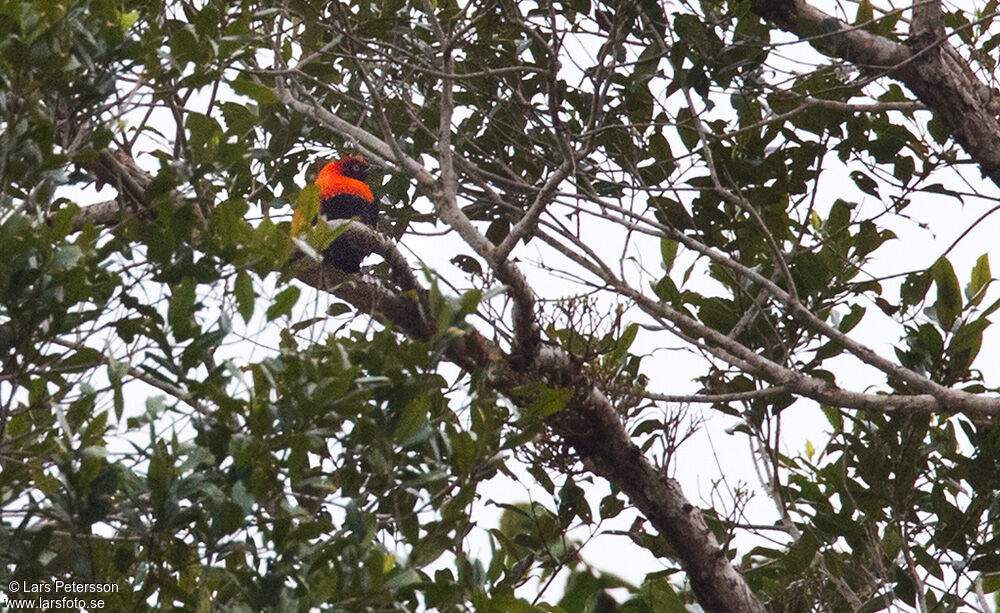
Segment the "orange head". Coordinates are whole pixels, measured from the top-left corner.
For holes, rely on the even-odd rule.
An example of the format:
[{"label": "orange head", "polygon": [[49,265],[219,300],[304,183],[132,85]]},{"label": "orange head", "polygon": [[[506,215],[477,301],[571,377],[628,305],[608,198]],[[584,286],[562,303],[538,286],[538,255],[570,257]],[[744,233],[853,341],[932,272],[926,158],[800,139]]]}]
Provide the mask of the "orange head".
[{"label": "orange head", "polygon": [[320,189],[320,199],[323,200],[339,194],[348,194],[358,196],[370,202],[373,201],[373,195],[370,188],[365,182],[368,176],[369,164],[362,156],[350,156],[326,164],[319,173],[315,183]]}]

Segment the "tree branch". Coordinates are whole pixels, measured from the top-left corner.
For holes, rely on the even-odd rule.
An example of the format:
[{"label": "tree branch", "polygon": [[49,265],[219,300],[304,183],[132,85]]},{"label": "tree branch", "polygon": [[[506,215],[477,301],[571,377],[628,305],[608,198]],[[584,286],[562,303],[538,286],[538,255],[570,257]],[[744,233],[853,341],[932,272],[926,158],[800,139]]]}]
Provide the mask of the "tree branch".
[{"label": "tree branch", "polygon": [[[556,241],[542,231],[537,235],[565,256],[591,272],[618,293],[633,300],[639,308],[668,325],[668,329],[684,340],[696,345],[732,366],[761,377],[794,393],[827,405],[883,413],[962,413],[971,416],[1000,416],[1000,398],[969,393],[945,387],[925,379],[918,374],[877,355],[873,350],[836,331],[837,339],[823,334],[839,342],[844,338],[857,355],[883,364],[888,375],[898,371],[927,382],[926,388],[934,391],[921,394],[867,394],[845,390],[824,380],[799,372],[768,359],[729,337],[666,304],[653,299],[618,279],[606,268],[593,263]],[[787,300],[787,296],[766,279],[755,274],[748,274],[756,283],[767,283]],[[811,323],[819,322],[823,329],[834,330],[810,313]],[[800,303],[790,303],[794,314],[796,308],[808,312]]]},{"label": "tree branch", "polygon": [[946,122],[952,136],[979,165],[983,174],[1000,186],[1000,102],[988,85],[979,80],[968,64],[948,42],[939,19],[940,8],[935,0],[917,0],[911,30],[914,37],[904,45],[850,25],[813,7],[803,0],[752,0],[751,7],[756,14],[774,23],[780,28],[812,41],[821,52],[849,61],[862,68],[877,68],[902,82],[928,107]]},{"label": "tree branch", "polygon": [[[554,347],[536,347],[532,361],[521,360],[515,349],[509,357],[475,331],[465,333],[449,343],[446,354],[449,360],[466,369],[478,368],[493,374],[489,379],[494,389],[510,398],[516,398],[515,389],[536,381],[552,386],[568,385],[577,391],[569,404],[548,423],[553,430],[576,450],[584,464],[628,495],[633,503],[672,546],[704,610],[714,613],[763,613],[763,609],[706,524],[702,513],[685,498],[678,483],[661,472],[634,446],[610,400],[586,377],[566,352]],[[388,326],[415,339],[428,340],[436,331],[411,291],[394,291],[371,277],[347,274],[318,263],[301,270],[296,277],[306,284],[342,298],[360,310],[382,319]],[[416,284],[396,246],[359,222],[339,221],[348,225],[346,232],[354,233],[385,257],[404,287]],[[508,274],[506,282],[515,296],[515,327],[534,326],[533,296],[523,276],[510,263],[491,261],[499,274]],[[83,212],[82,219],[105,219],[104,214]],[[141,201],[135,203],[149,208],[152,203]],[[518,317],[529,317],[530,322],[518,322]],[[531,307],[531,314],[517,313]]]}]

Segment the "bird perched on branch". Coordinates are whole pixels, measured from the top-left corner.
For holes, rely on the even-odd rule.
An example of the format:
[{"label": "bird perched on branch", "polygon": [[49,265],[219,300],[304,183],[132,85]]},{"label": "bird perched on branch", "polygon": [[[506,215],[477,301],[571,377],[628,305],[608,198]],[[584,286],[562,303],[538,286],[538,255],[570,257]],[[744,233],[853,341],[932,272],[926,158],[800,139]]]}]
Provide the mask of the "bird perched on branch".
[{"label": "bird perched on branch", "polygon": [[[319,172],[315,182],[319,190],[320,212],[327,220],[356,218],[373,229],[376,227],[378,218],[378,205],[367,182],[369,163],[361,156],[349,156],[326,164]],[[360,271],[360,262],[370,253],[370,249],[362,241],[350,236],[340,235],[323,252],[324,262],[348,273],[356,273]]]}]

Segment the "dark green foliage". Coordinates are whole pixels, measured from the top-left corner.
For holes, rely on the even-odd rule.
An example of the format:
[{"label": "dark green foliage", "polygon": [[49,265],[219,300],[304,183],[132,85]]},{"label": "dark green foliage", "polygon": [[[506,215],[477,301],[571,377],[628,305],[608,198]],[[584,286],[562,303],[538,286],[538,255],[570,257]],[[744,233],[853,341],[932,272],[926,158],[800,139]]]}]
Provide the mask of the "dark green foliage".
[{"label": "dark green foliage", "polygon": [[[778,505],[773,532],[742,515],[746,489],[704,514],[758,598],[775,611],[926,609],[959,612],[977,580],[986,594],[1000,590],[996,493],[1000,488],[1000,427],[964,416],[867,412],[822,405],[828,444],[789,451],[781,438],[782,411],[813,410],[786,382],[748,369],[706,338],[718,332],[751,356],[847,390],[858,386],[841,364],[855,349],[793,309],[798,305],[840,334],[890,327],[897,363],[944,386],[988,392],[981,356],[997,307],[987,254],[972,263],[918,247],[888,275],[869,273],[897,237],[918,198],[949,208],[975,199],[938,171],[956,164],[948,126],[910,106],[851,109],[859,101],[896,105],[910,100],[908,90],[838,62],[788,73],[770,26],[744,2],[659,3],[583,0],[549,3],[371,0],[349,3],[58,1],[0,1],[0,582],[56,579],[117,584],[104,610],[682,612],[693,602],[677,551],[640,516],[617,483],[608,491],[547,424],[581,397],[580,380],[538,380],[491,365],[466,371],[448,363],[450,344],[478,330],[500,349],[510,348],[511,299],[480,252],[442,242],[455,271],[423,269],[425,337],[409,338],[294,279],[312,260],[289,257],[334,240],[325,227],[304,238],[289,236],[290,208],[315,196],[302,174],[310,162],[368,146],[321,119],[322,110],[372,134],[392,136],[400,151],[438,171],[446,80],[454,86],[451,140],[462,212],[487,241],[503,243],[570,152],[578,156],[536,231],[522,236],[512,257],[534,285],[543,344],[566,351],[579,379],[610,400],[640,452],[663,463],[663,474],[701,477],[704,466],[677,463],[687,433],[649,390],[675,392],[674,365],[716,351],[694,382],[730,433],[751,439],[768,474],[767,493]],[[380,232],[402,242],[443,229],[407,168],[373,168],[371,184],[385,211]],[[996,0],[972,15],[953,9],[944,19],[981,68],[994,69]],[[587,556],[588,541],[599,536],[662,559],[635,583],[618,578]],[[907,21],[862,1],[854,24],[869,32],[901,41]],[[119,196],[114,223],[78,224],[75,217],[93,201]],[[845,43],[839,23],[828,20],[811,33],[819,51],[837,51]],[[905,380],[881,375],[861,381],[870,394],[915,394]],[[534,501],[514,504],[491,488],[528,475]],[[134,160],[137,176],[114,174],[108,158]],[[288,90],[315,104],[308,113],[282,102]],[[526,378],[499,395],[495,382],[514,375]],[[659,307],[704,327],[679,328]],[[391,287],[387,264],[378,264],[371,275]],[[751,531],[778,539],[731,539]]]}]

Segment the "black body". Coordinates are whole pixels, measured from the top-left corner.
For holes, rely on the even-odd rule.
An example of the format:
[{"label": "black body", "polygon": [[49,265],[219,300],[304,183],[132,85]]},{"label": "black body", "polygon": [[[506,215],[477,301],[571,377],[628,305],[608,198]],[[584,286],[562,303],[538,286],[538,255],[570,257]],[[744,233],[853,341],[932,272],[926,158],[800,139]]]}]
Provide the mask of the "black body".
[{"label": "black body", "polygon": [[[378,205],[374,202],[369,202],[358,196],[350,194],[339,194],[321,201],[321,213],[329,220],[359,218],[361,222],[372,228],[376,228],[378,217]],[[360,271],[360,263],[370,252],[362,242],[347,236],[341,235],[333,241],[329,247],[323,252],[324,262],[330,264],[346,273],[356,273]]]}]

